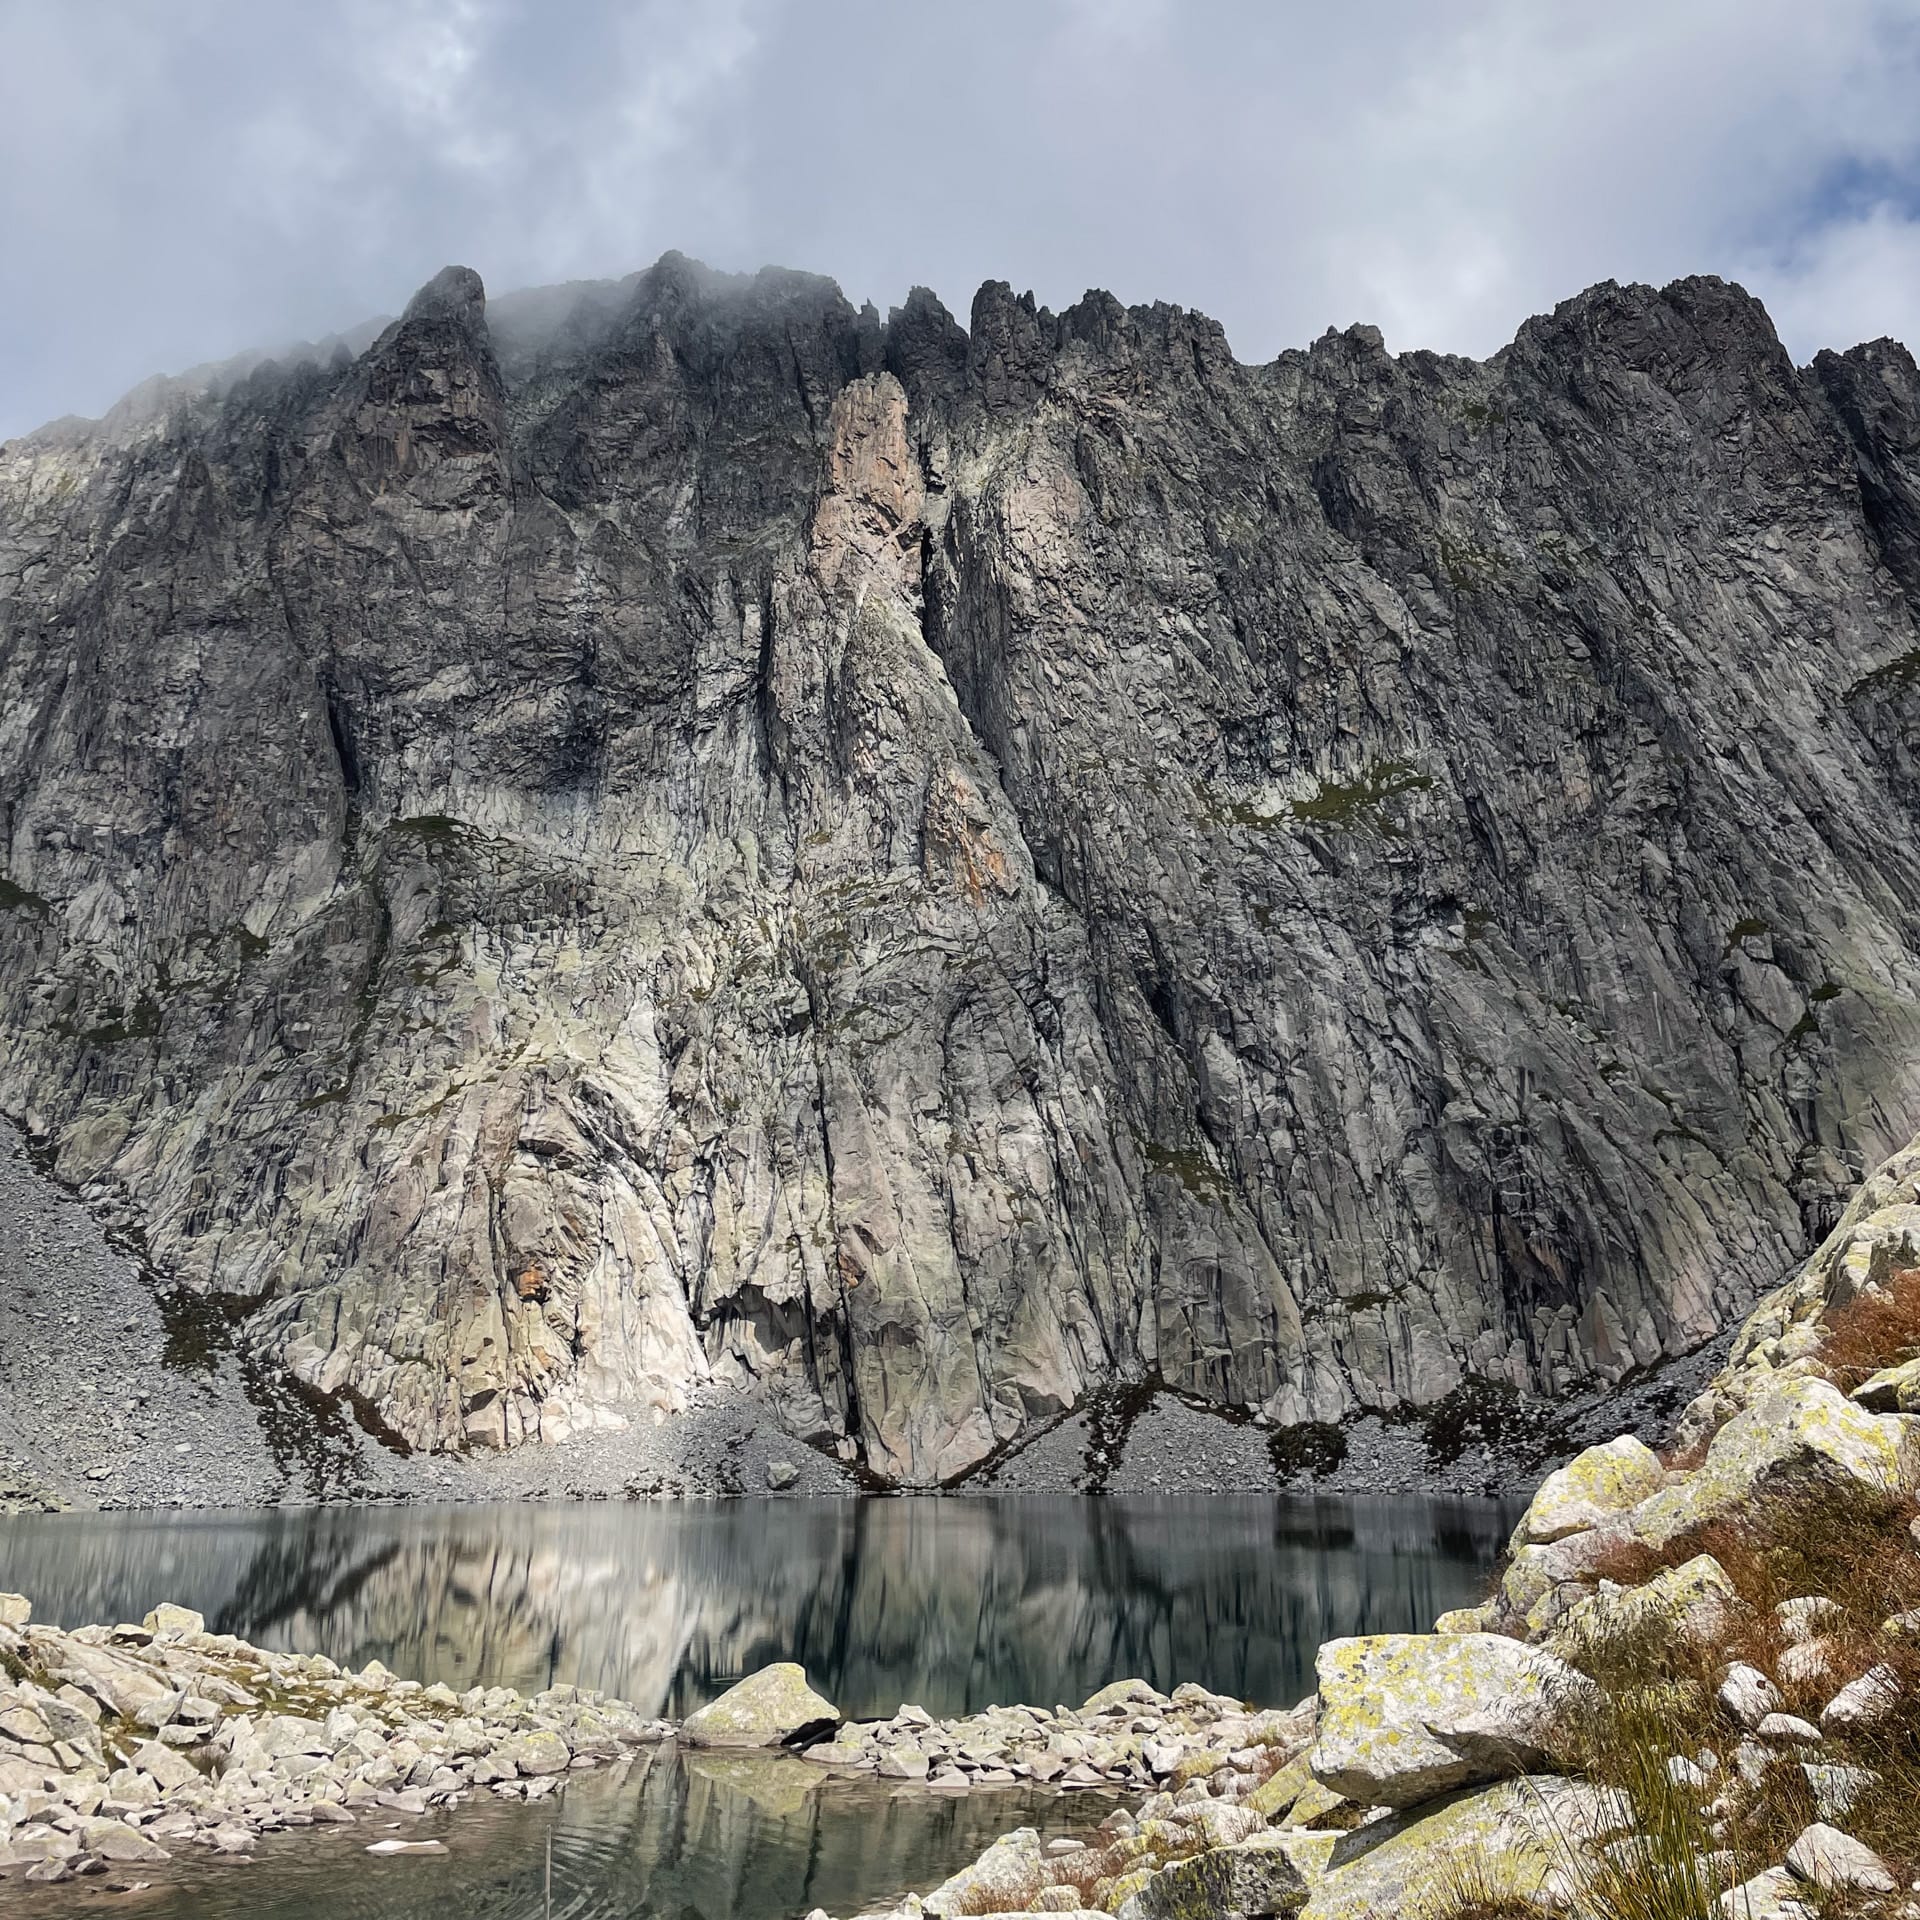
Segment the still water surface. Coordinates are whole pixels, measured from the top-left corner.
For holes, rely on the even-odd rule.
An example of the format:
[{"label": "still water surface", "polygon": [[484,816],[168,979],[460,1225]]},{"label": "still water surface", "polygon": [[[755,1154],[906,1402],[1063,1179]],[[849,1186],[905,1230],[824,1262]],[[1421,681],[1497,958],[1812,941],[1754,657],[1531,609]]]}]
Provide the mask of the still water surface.
[{"label": "still water surface", "polygon": [[[592,1685],[676,1719],[769,1660],[792,1658],[852,1717],[883,1716],[909,1700],[943,1716],[1015,1700],[1076,1703],[1111,1679],[1135,1674],[1166,1690],[1188,1678],[1264,1705],[1289,1705],[1310,1690],[1314,1648],[1340,1633],[1415,1629],[1477,1596],[1515,1514],[1493,1502],[1417,1499],[1009,1497],[319,1509],[177,1516],[110,1514],[0,1519],[0,1588],[27,1592],[39,1618],[70,1625],[137,1617],[162,1598],[200,1608],[216,1631],[450,1684]],[[586,1776],[557,1803],[524,1807],[485,1796],[437,1825],[407,1822],[409,1836],[442,1831],[450,1857],[372,1861],[361,1852],[372,1830],[271,1838],[242,1870],[193,1865],[190,1882],[115,1902],[167,1920],[256,1914],[279,1920],[424,1920],[427,1914],[538,1915],[548,1834],[553,1836],[555,1915],[630,1920],[773,1920],[821,1905],[838,1914],[939,1879],[1011,1825],[1067,1829],[1108,1811],[1100,1797],[1014,1793],[953,1799],[825,1778],[801,1761],[736,1762],[667,1752],[640,1760],[623,1781]],[[0,1892],[26,1912],[74,1899],[66,1887],[28,1905],[18,1884]]]}]

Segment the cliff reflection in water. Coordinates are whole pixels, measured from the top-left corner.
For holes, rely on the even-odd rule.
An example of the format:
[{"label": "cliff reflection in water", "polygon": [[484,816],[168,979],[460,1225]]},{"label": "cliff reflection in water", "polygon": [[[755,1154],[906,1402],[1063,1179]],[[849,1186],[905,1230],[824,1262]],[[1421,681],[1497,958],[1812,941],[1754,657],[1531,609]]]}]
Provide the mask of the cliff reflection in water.
[{"label": "cliff reflection in water", "polygon": [[70,1623],[137,1617],[162,1597],[199,1607],[217,1627],[272,1646],[323,1652],[354,1666],[376,1656],[404,1676],[535,1689],[563,1680],[608,1689],[650,1712],[679,1716],[770,1659],[797,1658],[846,1712],[868,1717],[913,1700],[942,1715],[1018,1699],[1075,1703],[1115,1676],[1140,1675],[1165,1688],[1190,1678],[1263,1704],[1287,1704],[1310,1690],[1313,1649],[1334,1634],[1415,1628],[1476,1595],[1513,1517],[1494,1502],[1412,1499],[961,1498],[278,1510],[240,1515],[70,1515],[0,1520],[0,1586],[28,1592],[42,1617]]},{"label": "cliff reflection in water", "polygon": [[[1027,1824],[1049,1833],[1085,1830],[1112,1809],[1106,1794],[888,1792],[882,1783],[838,1780],[801,1759],[757,1754],[682,1754],[667,1746],[641,1753],[630,1768],[572,1778],[564,1796],[531,1806],[482,1794],[455,1810],[405,1822],[405,1838],[441,1838],[449,1852],[433,1859],[370,1859],[363,1849],[376,1828],[316,1829],[274,1835],[238,1874],[192,1851],[151,1873],[154,1882],[131,1901],[144,1920],[525,1920],[544,1913],[548,1845],[551,1841],[553,1920],[790,1920],[817,1905],[842,1915],[940,1881],[1013,1826]],[[46,1920],[71,1911],[71,1888],[45,1902]]]}]

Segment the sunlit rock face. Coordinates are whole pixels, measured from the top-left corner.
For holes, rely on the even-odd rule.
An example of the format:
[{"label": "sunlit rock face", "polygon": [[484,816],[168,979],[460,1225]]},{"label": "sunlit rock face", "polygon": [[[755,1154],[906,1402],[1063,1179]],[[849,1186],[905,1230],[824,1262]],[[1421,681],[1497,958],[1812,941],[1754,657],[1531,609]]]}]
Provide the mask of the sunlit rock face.
[{"label": "sunlit rock face", "polygon": [[672,255],[626,282],[498,301],[449,268],[364,353],[147,390],[99,425],[62,424],[0,449],[0,1102],[53,1140],[61,1171],[131,1210],[162,1269],[244,1304],[255,1349],[415,1447],[506,1446],[674,1412],[708,1378],[762,1386],[787,1426],[908,1485],[954,1477],[1107,1381],[1144,1374],[1284,1422],[1436,1400],[1470,1375],[1556,1392],[1694,1344],[1801,1251],[1859,1169],[1919,1126],[1920,380],[1890,342],[1795,370],[1752,300],[1711,279],[1582,294],[1485,363],[1388,353],[1370,328],[1249,368],[1202,317],[1094,296],[1056,317],[989,284],[964,331],[925,293],[883,323],[810,276],[723,277]]}]

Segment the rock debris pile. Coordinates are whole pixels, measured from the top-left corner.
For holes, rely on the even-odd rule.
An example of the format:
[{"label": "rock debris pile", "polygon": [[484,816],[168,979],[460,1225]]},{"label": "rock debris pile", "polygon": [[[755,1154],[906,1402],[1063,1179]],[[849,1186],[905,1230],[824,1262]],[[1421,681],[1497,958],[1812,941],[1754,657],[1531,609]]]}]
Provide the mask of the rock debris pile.
[{"label": "rock debris pile", "polygon": [[1189,1682],[1165,1696],[1138,1679],[1103,1687],[1082,1708],[996,1707],[962,1719],[936,1720],[921,1708],[907,1704],[890,1720],[843,1726],[832,1739],[805,1748],[806,1759],[831,1766],[952,1789],[1037,1783],[1066,1789],[1113,1786],[1150,1790],[1169,1787],[1185,1807],[1249,1794],[1305,1746],[1312,1715],[1251,1709]]},{"label": "rock debris pile", "polygon": [[673,1731],[598,1693],[563,1685],[528,1698],[503,1687],[453,1690],[395,1678],[376,1662],[354,1674],[323,1657],[271,1652],[205,1630],[200,1614],[170,1605],[154,1609],[141,1626],[58,1628],[34,1624],[26,1598],[0,1594],[0,1872],[53,1883],[113,1866],[159,1863],[190,1847],[230,1856],[250,1854],[263,1832],[321,1824],[349,1825],[374,1810],[417,1815],[480,1791],[537,1799],[556,1790],[570,1772],[606,1764]]}]

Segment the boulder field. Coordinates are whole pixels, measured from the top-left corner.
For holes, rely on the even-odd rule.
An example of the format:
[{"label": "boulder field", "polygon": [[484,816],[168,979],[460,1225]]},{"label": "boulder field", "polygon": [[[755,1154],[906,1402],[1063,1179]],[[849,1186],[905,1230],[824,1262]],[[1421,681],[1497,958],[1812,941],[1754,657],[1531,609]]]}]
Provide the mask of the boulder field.
[{"label": "boulder field", "polygon": [[556,1790],[570,1772],[609,1763],[673,1730],[599,1694],[565,1685],[528,1697],[501,1686],[454,1691],[395,1677],[376,1661],[354,1673],[323,1657],[272,1652],[206,1629],[199,1613],[163,1603],[137,1624],[67,1630],[35,1623],[27,1597],[0,1593],[0,1872],[43,1883],[77,1879],[108,1867],[154,1866],[187,1849],[228,1856],[250,1854],[264,1833],[318,1824],[347,1825],[384,1814],[419,1815],[481,1791],[537,1799]]}]

